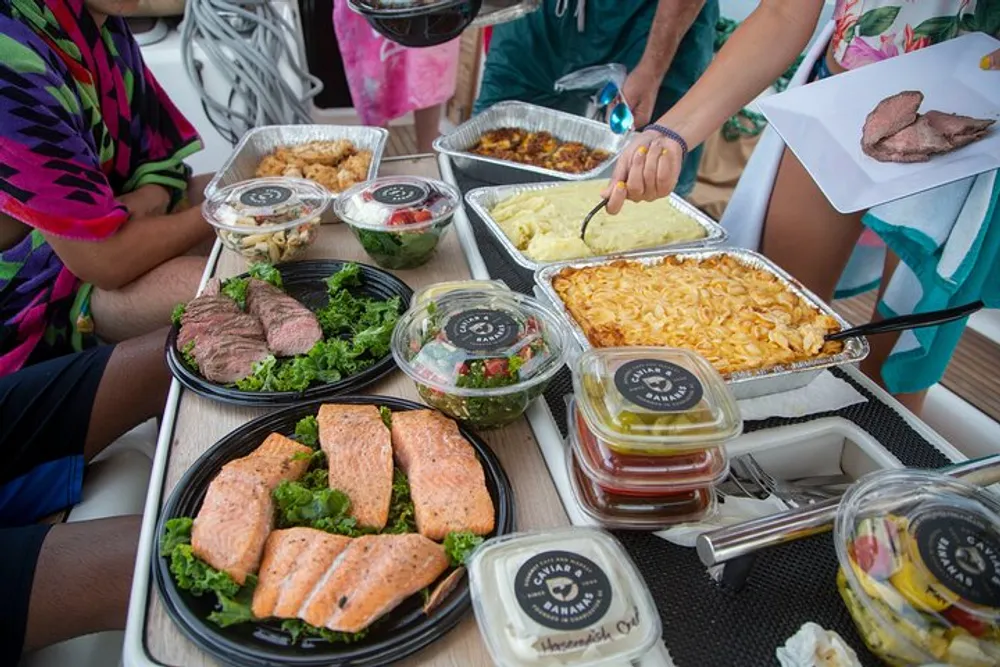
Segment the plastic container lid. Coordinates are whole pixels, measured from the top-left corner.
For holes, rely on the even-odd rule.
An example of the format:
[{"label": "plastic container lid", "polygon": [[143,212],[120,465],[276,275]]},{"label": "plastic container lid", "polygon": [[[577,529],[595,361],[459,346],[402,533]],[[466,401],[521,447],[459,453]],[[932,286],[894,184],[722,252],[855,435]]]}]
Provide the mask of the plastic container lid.
[{"label": "plastic container lid", "polygon": [[742,433],[742,419],[734,397],[717,371],[702,357],[688,350],[654,347],[592,349],[583,353],[577,361],[573,376],[574,387],[580,410],[590,429],[614,451],[628,453],[667,454],[724,443]]},{"label": "plastic container lid", "polygon": [[607,493],[627,495],[652,496],[700,489],[720,482],[728,475],[729,469],[728,459],[723,449],[718,447],[691,451],[684,454],[668,456],[629,455],[617,453],[591,431],[577,409],[575,400],[571,400],[567,412],[568,420],[569,440],[577,461],[583,473]]},{"label": "plastic container lid", "polygon": [[682,523],[701,521],[717,511],[717,494],[711,486],[657,495],[645,495],[623,494],[611,492],[597,484],[583,472],[575,454],[570,447],[567,451],[566,457],[573,495],[580,509],[589,517],[606,527],[622,529],[655,530]]},{"label": "plastic container lid", "polygon": [[841,568],[837,585],[868,647],[891,664],[945,663],[959,667],[996,664],[1000,656],[1000,500],[990,492],[932,471],[902,470],[879,471],[863,478],[843,496],[835,523],[834,540]]},{"label": "plastic container lid", "polygon": [[518,533],[488,540],[474,552],[468,564],[472,599],[477,621],[495,665],[506,667],[574,665],[580,667],[626,664],[648,653],[661,636],[661,622],[649,592],[636,567],[620,544],[611,535],[593,528],[577,527],[533,533]]},{"label": "plastic container lid", "polygon": [[456,280],[436,283],[425,287],[417,291],[411,300],[411,307],[422,304],[427,301],[435,299],[446,293],[462,290],[475,290],[488,291],[492,290],[505,291],[510,291],[509,287],[501,280]]},{"label": "plastic container lid", "polygon": [[336,215],[344,221],[353,226],[374,231],[415,231],[425,229],[452,216],[461,203],[461,195],[457,189],[442,181],[405,176],[379,178],[353,186],[338,197],[334,205]]},{"label": "plastic container lid", "polygon": [[554,314],[534,299],[508,291],[478,291],[462,290],[448,293],[410,309],[401,317],[393,333],[392,352],[400,368],[416,382],[447,394],[466,396],[501,396],[547,381],[562,367],[565,347],[565,334],[561,324]]},{"label": "plastic container lid", "polygon": [[352,4],[356,6],[359,13],[378,15],[389,15],[399,13],[407,13],[417,11],[430,11],[460,4],[469,0],[352,0]]},{"label": "plastic container lid", "polygon": [[262,231],[278,231],[306,223],[319,223],[319,217],[331,203],[331,195],[324,187],[305,179],[278,177],[270,177],[248,180],[219,189],[208,195],[201,208],[204,216],[214,227],[240,233],[256,233]]}]

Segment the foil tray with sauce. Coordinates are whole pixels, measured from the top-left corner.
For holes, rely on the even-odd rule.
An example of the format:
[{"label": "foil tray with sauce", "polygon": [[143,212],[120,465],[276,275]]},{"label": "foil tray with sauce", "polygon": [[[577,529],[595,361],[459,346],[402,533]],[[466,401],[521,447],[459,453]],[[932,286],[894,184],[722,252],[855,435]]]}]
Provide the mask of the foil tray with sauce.
[{"label": "foil tray with sauce", "polygon": [[[493,236],[518,265],[535,272],[543,267],[562,262],[536,260],[527,256],[514,244],[491,214],[491,209],[504,200],[523,192],[538,191],[565,184],[558,181],[549,183],[504,185],[476,188],[466,193],[465,200],[469,207],[476,213]],[[613,256],[617,257],[633,253],[643,253],[667,249],[696,248],[720,245],[728,238],[727,232],[716,222],[679,196],[672,193],[667,201],[682,213],[696,222],[705,229],[706,237],[697,240],[636,249],[605,255],[598,255],[582,259],[595,259]]]},{"label": "foil tray with sauce", "polygon": [[[574,181],[593,179],[607,173],[626,146],[627,136],[614,134],[607,124],[571,114],[517,101],[509,101],[496,104],[462,124],[453,131],[436,139],[433,145],[435,151],[450,156],[456,168],[480,180],[497,183],[509,182],[512,177],[523,177],[526,171],[538,176]],[[522,129],[530,132],[547,131],[562,142],[579,142],[592,149],[600,149],[609,153],[609,158],[593,169],[579,173],[571,173],[474,154],[470,150],[487,131],[506,127]]]},{"label": "foil tray with sauce", "polygon": [[[314,141],[333,141],[342,139],[350,141],[359,150],[367,150],[373,154],[366,180],[374,179],[378,172],[388,138],[388,130],[363,126],[309,125],[275,125],[255,128],[247,132],[236,146],[231,155],[206,188],[206,197],[218,189],[256,177],[256,171],[263,158],[280,148],[304,144]],[[331,205],[320,219],[322,223],[338,222]],[[333,200],[338,197],[339,193],[332,193]]]},{"label": "foil tray with sauce", "polygon": [[[553,306],[554,310],[564,318],[574,339],[583,350],[593,347],[580,325],[570,313],[551,283],[563,269],[605,265],[620,260],[652,265],[672,256],[686,259],[701,260],[726,254],[749,268],[762,270],[773,275],[791,292],[822,313],[835,319],[842,330],[851,326],[845,319],[789,274],[762,255],[746,249],[692,249],[688,250],[636,253],[631,255],[564,262],[548,265],[535,272],[535,280],[540,292]],[[737,399],[743,399],[785,392],[806,386],[822,371],[839,366],[858,363],[870,353],[869,345],[865,337],[853,337],[843,341],[843,350],[838,354],[818,357],[804,361],[727,374],[724,378]]]}]

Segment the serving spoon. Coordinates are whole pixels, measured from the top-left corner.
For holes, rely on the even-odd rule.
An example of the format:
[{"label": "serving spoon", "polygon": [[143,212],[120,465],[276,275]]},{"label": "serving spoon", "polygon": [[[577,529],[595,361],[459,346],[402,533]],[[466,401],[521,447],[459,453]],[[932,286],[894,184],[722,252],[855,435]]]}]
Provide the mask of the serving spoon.
[{"label": "serving spoon", "polygon": [[585,241],[585,233],[592,219],[599,211],[607,206],[609,199],[604,199],[589,212],[583,220],[581,228],[580,237],[581,241]]},{"label": "serving spoon", "polygon": [[985,306],[982,300],[948,309],[923,313],[904,315],[870,323],[825,335],[825,341],[834,341],[854,337],[892,332],[938,325],[943,324],[964,318],[976,312]]}]

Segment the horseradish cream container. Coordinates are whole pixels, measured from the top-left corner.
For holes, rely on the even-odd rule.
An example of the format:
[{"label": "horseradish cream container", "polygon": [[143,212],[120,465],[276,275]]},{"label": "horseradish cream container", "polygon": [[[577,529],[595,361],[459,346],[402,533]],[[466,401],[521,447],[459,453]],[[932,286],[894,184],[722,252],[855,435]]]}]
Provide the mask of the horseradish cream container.
[{"label": "horseradish cream container", "polygon": [[626,664],[648,653],[661,637],[661,622],[648,590],[635,565],[619,543],[609,533],[593,528],[574,527],[550,531],[505,535],[487,541],[475,551],[468,564],[475,617],[493,660],[499,667],[558,666],[594,667]]}]

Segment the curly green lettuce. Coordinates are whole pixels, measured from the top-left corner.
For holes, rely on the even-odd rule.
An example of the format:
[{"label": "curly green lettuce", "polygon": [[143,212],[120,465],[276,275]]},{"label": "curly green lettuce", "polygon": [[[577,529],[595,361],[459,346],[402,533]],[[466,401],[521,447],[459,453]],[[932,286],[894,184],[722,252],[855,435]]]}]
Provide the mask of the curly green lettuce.
[{"label": "curly green lettuce", "polygon": [[356,519],[350,516],[351,502],[347,495],[340,491],[323,486],[318,488],[311,482],[307,484],[296,481],[283,481],[271,492],[278,508],[278,524],[279,528],[308,527],[331,533],[353,537],[368,534],[372,531],[358,525]]},{"label": "curly green lettuce", "polygon": [[183,316],[186,310],[186,303],[177,303],[173,309],[171,316],[171,322],[175,325],[180,326]]},{"label": "curly green lettuce", "polygon": [[484,538],[473,534],[469,532],[451,532],[446,535],[443,543],[446,553],[452,566],[464,565],[477,547],[483,543]]},{"label": "curly green lettuce", "polygon": [[231,278],[224,281],[221,286],[221,292],[235,301],[243,311],[246,307],[246,296],[250,278],[255,278],[269,283],[278,288],[283,288],[283,281],[279,269],[267,263],[255,263],[249,268],[249,277],[239,278]]},{"label": "curly green lettuce", "polygon": [[410,491],[410,487],[406,475],[398,468],[393,469],[393,480],[389,514],[386,526],[382,532],[392,534],[402,534],[416,532],[415,517],[415,510]]},{"label": "curly green lettuce", "polygon": [[318,421],[316,415],[309,415],[298,421],[295,427],[295,439],[302,444],[309,446],[315,449],[319,446]]}]

